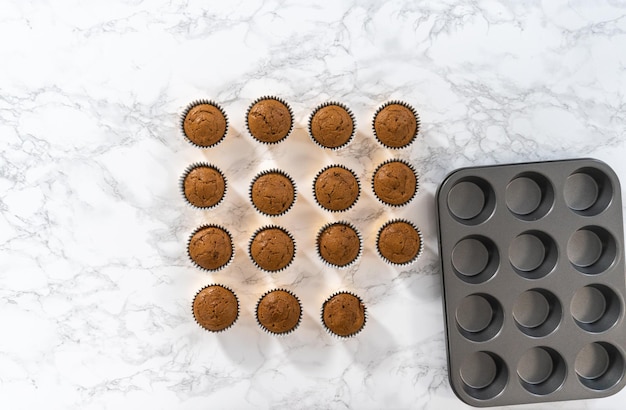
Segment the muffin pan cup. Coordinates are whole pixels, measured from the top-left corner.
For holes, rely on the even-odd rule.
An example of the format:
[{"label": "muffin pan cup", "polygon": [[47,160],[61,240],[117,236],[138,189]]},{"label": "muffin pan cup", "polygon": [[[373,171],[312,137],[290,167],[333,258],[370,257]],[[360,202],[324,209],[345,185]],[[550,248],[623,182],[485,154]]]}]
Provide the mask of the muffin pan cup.
[{"label": "muffin pan cup", "polygon": [[603,162],[592,159],[569,160],[466,168],[455,171],[446,178],[437,191],[437,207],[449,376],[453,390],[464,403],[479,407],[603,397],[616,393],[626,384],[626,326],[623,321],[625,305],[624,244],[620,185],[616,174]]}]

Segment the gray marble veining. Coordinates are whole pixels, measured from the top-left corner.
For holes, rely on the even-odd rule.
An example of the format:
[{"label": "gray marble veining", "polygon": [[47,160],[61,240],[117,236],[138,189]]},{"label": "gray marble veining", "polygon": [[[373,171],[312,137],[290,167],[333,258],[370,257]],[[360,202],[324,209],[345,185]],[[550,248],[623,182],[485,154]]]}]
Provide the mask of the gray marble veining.
[{"label": "gray marble veining", "polygon": [[[460,166],[592,156],[607,162],[623,179],[626,175],[626,4],[613,1],[506,1],[337,1],[323,5],[292,1],[187,2],[165,1],[54,2],[8,0],[0,6],[0,226],[0,408],[29,409],[38,406],[55,409],[156,408],[463,408],[447,381],[434,206],[435,189],[447,173]],[[267,93],[287,100],[295,113],[295,128],[286,142],[268,148],[253,141],[245,129],[245,112],[252,100]],[[186,256],[185,244],[190,233],[207,220],[227,225],[236,239],[235,261],[226,269],[210,275],[195,269]],[[371,128],[372,115],[379,106],[392,98],[409,102],[420,113],[422,126],[418,140],[408,149],[390,152],[375,142]],[[189,307],[196,291],[212,281],[232,286],[242,306],[240,319],[230,331],[215,336],[196,326]],[[312,143],[307,134],[307,118],[316,105],[331,99],[346,103],[356,115],[357,135],[348,148],[328,153]],[[320,168],[338,161],[357,172],[363,189],[358,205],[344,214],[325,213],[314,203],[310,182]],[[199,98],[212,98],[226,109],[230,126],[226,139],[216,148],[199,151],[182,138],[178,117],[188,103]],[[392,156],[412,161],[420,175],[419,193],[409,206],[391,210],[378,203],[370,190],[370,175],[379,163]],[[304,317],[299,330],[279,340],[262,332],[253,318],[256,299],[275,285],[290,287],[303,301]],[[349,218],[361,231],[365,247],[359,263],[346,270],[328,269],[315,255],[314,236],[324,222]],[[248,204],[248,185],[257,171],[278,166],[296,179],[298,203],[287,215],[273,219],[262,217]],[[185,205],[178,189],[178,178],[188,164],[208,160],[225,171],[230,184],[227,199],[214,211],[202,212]],[[292,231],[298,246],[296,261],[286,271],[269,275],[255,269],[247,255],[247,242],[254,229],[274,222]],[[376,231],[386,220],[397,217],[413,220],[424,235],[425,249],[416,263],[399,269],[385,264],[375,251]],[[346,341],[328,336],[319,321],[319,309],[326,296],[343,288],[361,295],[368,308],[368,324],[359,336]],[[626,391],[606,399],[556,404],[558,408],[621,408]]]}]

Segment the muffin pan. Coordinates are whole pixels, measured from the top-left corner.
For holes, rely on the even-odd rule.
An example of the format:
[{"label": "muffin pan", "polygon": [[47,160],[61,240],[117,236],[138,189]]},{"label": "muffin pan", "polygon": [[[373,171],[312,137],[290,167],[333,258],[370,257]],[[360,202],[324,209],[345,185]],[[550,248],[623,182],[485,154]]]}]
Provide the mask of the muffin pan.
[{"label": "muffin pan", "polygon": [[437,190],[437,202],[449,376],[452,387],[459,398],[468,404],[479,407],[602,397],[617,393],[625,384],[626,327],[623,320],[625,287],[624,248],[621,195],[619,181],[613,170],[601,161],[590,159],[571,160],[466,168],[451,173]]}]

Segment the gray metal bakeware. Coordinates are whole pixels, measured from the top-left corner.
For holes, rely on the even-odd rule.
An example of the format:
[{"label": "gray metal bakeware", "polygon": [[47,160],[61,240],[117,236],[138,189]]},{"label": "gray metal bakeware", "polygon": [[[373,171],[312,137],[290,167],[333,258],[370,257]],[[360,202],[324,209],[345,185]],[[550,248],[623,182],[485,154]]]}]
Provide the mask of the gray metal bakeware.
[{"label": "gray metal bakeware", "polygon": [[437,206],[449,379],[454,392],[464,402],[477,407],[604,397],[618,392],[626,382],[625,374],[626,326],[624,322],[625,293],[624,244],[620,184],[615,172],[603,162],[593,159],[568,160],[465,168],[449,174],[437,191]]}]

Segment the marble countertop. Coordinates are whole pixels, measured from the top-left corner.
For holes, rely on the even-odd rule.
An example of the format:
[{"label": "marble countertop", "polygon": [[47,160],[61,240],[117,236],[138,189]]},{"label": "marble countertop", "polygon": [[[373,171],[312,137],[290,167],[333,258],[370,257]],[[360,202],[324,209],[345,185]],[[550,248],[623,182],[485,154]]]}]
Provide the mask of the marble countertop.
[{"label": "marble countertop", "polygon": [[[608,1],[497,2],[493,1],[337,1],[313,5],[296,1],[202,2],[155,1],[61,2],[11,0],[0,3],[0,287],[0,407],[5,409],[212,408],[467,408],[451,391],[447,374],[434,201],[435,191],[447,173],[464,166],[586,157],[602,159],[626,181],[626,5]],[[314,202],[310,186],[316,171],[335,161],[350,166],[361,178],[362,196],[355,207],[342,215],[323,212]],[[286,142],[268,147],[252,141],[245,128],[245,110],[255,98],[268,94],[284,98],[294,110],[295,128]],[[256,213],[247,200],[249,181],[258,171],[277,166],[294,176],[299,194],[295,207],[284,217],[269,219]],[[314,107],[328,99],[346,103],[356,115],[357,133],[349,147],[332,153],[315,146],[307,135],[307,119]],[[200,329],[189,310],[196,290],[214,281],[234,288],[242,305],[240,318],[230,331],[215,335]],[[419,174],[419,192],[409,206],[392,210],[377,203],[368,183],[375,166],[389,157],[410,160]],[[411,104],[422,118],[419,139],[406,150],[386,150],[373,139],[371,119],[378,106],[394,98]],[[178,118],[188,103],[204,97],[222,104],[229,118],[228,136],[219,146],[203,151],[183,140]],[[342,218],[353,222],[361,231],[365,249],[357,264],[343,271],[326,267],[315,254],[314,237],[321,224]],[[184,204],[177,180],[189,163],[208,160],[225,171],[230,185],[226,200],[213,211],[198,211]],[[287,227],[299,246],[295,261],[286,271],[269,275],[254,268],[246,253],[251,232],[270,222]],[[214,274],[197,270],[186,256],[186,240],[197,226],[210,221],[228,226],[235,240],[235,258],[230,266]],[[305,316],[296,332],[280,339],[262,332],[254,320],[254,306],[261,293],[279,285],[293,290],[302,301]],[[417,262],[401,268],[385,264],[375,252],[375,233],[384,221],[398,217],[415,222],[424,236],[424,249]],[[342,341],[326,333],[318,317],[324,298],[343,288],[362,296],[368,310],[367,326],[357,337]],[[555,408],[622,409],[626,390],[606,399],[556,403]]]}]

